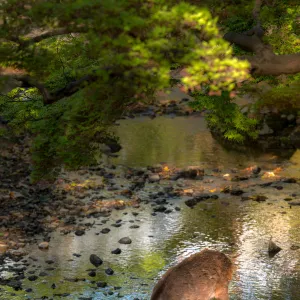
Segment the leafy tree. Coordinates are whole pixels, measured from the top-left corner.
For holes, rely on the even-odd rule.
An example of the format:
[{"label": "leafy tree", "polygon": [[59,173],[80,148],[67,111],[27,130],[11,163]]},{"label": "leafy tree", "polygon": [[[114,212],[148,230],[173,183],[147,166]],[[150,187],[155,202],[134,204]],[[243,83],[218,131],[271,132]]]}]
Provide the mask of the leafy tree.
[{"label": "leafy tree", "polygon": [[[208,124],[211,129],[230,141],[242,142],[249,139],[253,140],[258,136],[257,129],[259,121],[254,119],[255,114],[258,119],[262,116],[256,113],[262,107],[266,106],[275,108],[279,111],[293,113],[299,111],[299,83],[300,61],[299,22],[300,6],[298,1],[290,0],[281,1],[277,0],[267,1],[256,0],[252,1],[244,0],[224,1],[220,3],[214,0],[201,1],[208,6],[214,15],[219,15],[219,26],[224,34],[224,38],[232,43],[234,54],[241,59],[248,61],[251,65],[250,72],[253,77],[250,81],[244,82],[237,92],[241,94],[245,92],[252,94],[259,101],[248,110],[249,119],[246,113],[242,113],[238,105],[233,102],[228,93],[219,93],[220,96],[213,95],[207,90],[198,91],[193,94],[196,100],[193,104],[193,108],[206,108],[210,111],[207,116]],[[272,90],[265,92],[258,92],[257,83],[262,80],[268,81]],[[276,76],[287,73],[285,83],[281,83]],[[199,1],[193,0],[197,4]]]},{"label": "leafy tree", "polygon": [[55,167],[63,164],[68,167],[75,167],[94,162],[93,152],[98,148],[98,144],[112,138],[109,128],[112,123],[124,113],[128,105],[134,101],[151,99],[155,91],[170,86],[170,67],[175,64],[186,67],[187,75],[181,80],[187,88],[200,90],[202,86],[208,86],[211,91],[230,91],[234,89],[236,81],[246,79],[248,63],[232,57],[232,49],[219,33],[217,27],[217,19],[212,17],[207,8],[194,6],[187,3],[164,0],[33,0],[3,0],[0,5],[0,17],[2,21],[0,32],[0,64],[3,82],[7,84],[8,80],[15,79],[22,85],[2,95],[0,99],[1,114],[18,133],[23,129],[29,130],[34,136],[32,149],[34,168],[32,176],[33,180],[55,176]]}]

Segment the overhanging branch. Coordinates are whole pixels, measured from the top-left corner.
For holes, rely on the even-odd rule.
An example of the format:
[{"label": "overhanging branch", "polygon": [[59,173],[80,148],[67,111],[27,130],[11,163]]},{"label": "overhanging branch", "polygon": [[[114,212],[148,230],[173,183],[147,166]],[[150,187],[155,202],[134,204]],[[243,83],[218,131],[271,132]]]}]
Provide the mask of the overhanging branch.
[{"label": "overhanging branch", "polygon": [[252,52],[256,55],[252,56],[245,56],[240,59],[247,59],[251,65],[251,73],[257,75],[273,75],[275,76],[283,74],[295,74],[300,72],[300,53],[283,55],[276,55],[273,51],[271,45],[263,43],[262,39],[261,39],[264,33],[259,21],[259,12],[262,4],[262,0],[255,0],[255,5],[253,12],[253,16],[257,23],[252,29],[246,32],[242,33],[229,32],[224,35],[224,39],[231,43],[232,43],[247,51]]},{"label": "overhanging branch", "polygon": [[87,31],[88,30],[84,27],[79,27],[81,28],[59,28],[44,32],[41,33],[37,35],[31,34],[27,34],[29,35],[25,36],[25,40],[20,40],[19,38],[19,44],[23,47],[27,47],[32,44],[37,43],[41,41],[52,37],[69,34],[74,33],[86,33]]},{"label": "overhanging branch", "polygon": [[21,37],[19,36],[6,36],[6,37],[2,39],[8,41],[18,44],[20,48],[25,48],[36,43],[41,42],[41,41],[52,37],[70,34],[88,33],[88,29],[85,27],[77,27],[75,28],[71,27],[69,28],[58,28],[50,30],[44,31],[43,29],[35,30],[35,32],[32,32],[26,35]]},{"label": "overhanging branch", "polygon": [[[34,78],[26,74],[5,73],[2,77],[12,78],[21,82],[25,85],[30,87],[34,87],[38,89],[43,98],[44,105],[48,105],[56,102],[63,98],[71,96],[84,87],[88,84],[94,82],[99,79],[96,70],[91,72],[91,74],[86,75],[76,80],[69,83],[64,87],[53,92],[50,92],[44,85]],[[107,66],[101,69],[105,71],[110,72],[110,76],[119,76],[122,72],[111,72],[113,67]]]}]

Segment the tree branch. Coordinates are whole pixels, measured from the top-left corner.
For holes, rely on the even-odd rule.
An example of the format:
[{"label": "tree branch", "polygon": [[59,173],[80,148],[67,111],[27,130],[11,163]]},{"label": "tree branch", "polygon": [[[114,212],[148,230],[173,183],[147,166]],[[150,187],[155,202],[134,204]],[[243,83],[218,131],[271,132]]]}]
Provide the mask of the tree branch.
[{"label": "tree branch", "polygon": [[253,18],[257,21],[257,25],[247,32],[241,33],[229,32],[224,35],[224,39],[231,43],[235,44],[241,48],[247,51],[255,53],[255,56],[244,56],[239,58],[244,59],[249,61],[251,65],[251,73],[258,75],[273,75],[275,76],[283,74],[294,74],[300,72],[300,53],[285,55],[276,55],[273,51],[271,45],[266,44],[265,45],[261,39],[264,33],[259,21],[259,14],[262,3],[262,0],[255,0],[255,3],[253,11]]},{"label": "tree branch", "polygon": [[[53,92],[51,92],[41,83],[37,80],[30,76],[26,74],[5,73],[3,76],[17,80],[28,86],[37,88],[42,96],[43,98],[43,103],[46,105],[52,104],[56,102],[65,97],[69,97],[75,93],[87,84],[89,84],[96,81],[99,77],[94,70],[93,72],[67,84],[65,87]],[[112,70],[112,67],[108,66],[103,68],[103,70],[108,71]],[[121,74],[120,72],[115,72],[110,76],[117,76]]]},{"label": "tree branch", "polygon": [[74,33],[81,33],[88,32],[85,30],[87,29],[83,27],[81,28],[75,28],[77,29],[71,28],[60,28],[54,29],[50,31],[44,32],[38,35],[32,37],[28,40],[25,40],[25,44],[26,46],[31,44],[39,42],[43,40],[51,37],[69,34]]},{"label": "tree branch", "polygon": [[63,35],[79,33],[85,33],[88,31],[86,27],[78,27],[74,28],[58,28],[46,31],[42,31],[42,29],[38,30],[35,31],[37,32],[32,32],[22,37],[16,36],[12,36],[6,37],[6,40],[19,44],[20,47],[25,48],[33,44],[52,37]]}]

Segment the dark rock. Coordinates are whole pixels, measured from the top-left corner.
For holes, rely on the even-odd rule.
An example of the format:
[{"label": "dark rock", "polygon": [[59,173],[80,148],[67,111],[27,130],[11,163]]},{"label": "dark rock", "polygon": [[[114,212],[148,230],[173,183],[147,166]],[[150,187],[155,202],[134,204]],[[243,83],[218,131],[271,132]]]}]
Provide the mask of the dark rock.
[{"label": "dark rock", "polygon": [[109,275],[113,275],[114,273],[114,272],[111,268],[107,268],[105,271],[106,274]]},{"label": "dark rock", "polygon": [[17,290],[22,290],[22,282],[17,280],[10,280],[6,285],[13,288],[14,290],[19,291]]},{"label": "dark rock", "polygon": [[166,199],[159,199],[154,202],[159,205],[166,204],[167,203]]},{"label": "dark rock", "polygon": [[111,226],[118,228],[122,226],[122,224],[112,224]]},{"label": "dark rock", "polygon": [[121,244],[131,244],[132,242],[132,240],[128,237],[125,237],[121,238],[118,242]]},{"label": "dark rock", "polygon": [[262,195],[255,195],[250,197],[251,199],[252,200],[258,202],[263,202],[267,200],[268,198],[266,196]]},{"label": "dark rock", "polygon": [[267,125],[274,131],[277,132],[281,131],[287,127],[288,125],[288,120],[285,118],[281,118],[280,114],[267,114],[265,118],[266,124]]},{"label": "dark rock", "polygon": [[96,272],[95,271],[91,271],[87,274],[91,277],[95,277],[96,276]]},{"label": "dark rock", "polygon": [[76,236],[81,236],[85,234],[85,231],[83,230],[76,230],[75,233]]},{"label": "dark rock", "polygon": [[252,169],[252,173],[256,175],[257,175],[261,172],[261,168],[258,166],[254,166]]},{"label": "dark rock", "polygon": [[71,295],[68,293],[58,293],[60,294],[55,294],[52,296],[57,297],[68,297]]},{"label": "dark rock", "polygon": [[198,202],[194,197],[193,199],[189,199],[185,201],[185,203],[188,207],[193,208]]},{"label": "dark rock", "polygon": [[162,212],[166,211],[167,208],[165,206],[161,205],[161,206],[156,207],[152,210],[155,212]]},{"label": "dark rock", "polygon": [[[208,194],[204,194],[200,193],[202,194],[196,194],[195,193],[194,198],[186,200],[185,203],[188,206],[192,208],[193,207],[198,203],[205,200],[210,199],[212,196]],[[217,196],[217,198],[213,198],[216,199],[218,198],[217,194],[215,197]]]},{"label": "dark rock", "polygon": [[179,207],[175,207],[175,209],[176,211],[180,211],[182,209]]},{"label": "dark rock", "polygon": [[102,235],[103,234],[106,234],[110,232],[110,229],[109,228],[105,228],[101,230]]},{"label": "dark rock", "polygon": [[272,187],[276,188],[278,190],[282,190],[284,188],[281,186],[276,186],[278,185]]},{"label": "dark rock", "polygon": [[211,199],[211,195],[207,194],[203,194],[201,193],[199,194],[194,194],[194,199],[198,201],[198,202],[209,199],[210,197]]},{"label": "dark rock", "polygon": [[103,262],[101,258],[94,254],[91,254],[90,257],[90,262],[96,267],[100,267],[98,266],[102,265]]},{"label": "dark rock", "polygon": [[119,152],[122,148],[120,144],[118,144],[116,140],[112,139],[108,139],[105,143],[110,149],[110,152],[113,153]]},{"label": "dark rock", "polygon": [[120,248],[116,248],[116,249],[110,252],[113,254],[120,254],[122,252]]},{"label": "dark rock", "polygon": [[191,166],[179,171],[176,175],[177,175],[177,179],[180,178],[192,179],[196,179],[197,177],[202,178],[204,175],[204,170],[199,167],[196,166],[196,167]]},{"label": "dark rock", "polygon": [[[300,122],[289,136],[289,142],[296,148],[300,148]],[[300,118],[297,119],[300,120]]]},{"label": "dark rock", "polygon": [[97,282],[97,287],[101,288],[105,288],[107,285],[107,283],[105,282]]},{"label": "dark rock", "polygon": [[232,189],[230,193],[231,195],[238,196],[242,195],[244,192],[243,190],[239,189]]},{"label": "dark rock", "polygon": [[34,275],[32,275],[28,277],[29,282],[30,281],[34,281],[38,279],[38,276]]},{"label": "dark rock", "polygon": [[55,262],[52,260],[46,260],[45,262],[48,264],[53,264]]},{"label": "dark rock", "polygon": [[297,180],[294,178],[285,178],[281,180],[282,182],[287,183],[297,183]]},{"label": "dark rock", "polygon": [[275,255],[282,250],[279,246],[277,246],[270,238],[268,248],[268,252],[270,256],[274,256]]},{"label": "dark rock", "polygon": [[163,166],[159,164],[156,165],[152,166],[149,166],[147,169],[154,173],[159,173],[163,171]]},{"label": "dark rock", "polygon": [[56,284],[54,282],[51,286],[52,289],[56,289]]},{"label": "dark rock", "polygon": [[272,182],[268,182],[260,184],[258,185],[262,187],[267,187],[271,186],[274,182],[270,181]]},{"label": "dark rock", "polygon": [[73,253],[73,256],[77,257],[81,257],[81,254]]},{"label": "dark rock", "polygon": [[300,246],[298,245],[293,245],[289,248],[292,250],[296,250],[300,249]]},{"label": "dark rock", "polygon": [[222,188],[221,192],[224,193],[230,193],[231,189],[231,187],[229,186],[224,186],[226,187]]},{"label": "dark rock", "polygon": [[248,195],[244,196],[241,197],[241,201],[244,201],[251,200],[251,197]]},{"label": "dark rock", "polygon": [[234,176],[231,180],[231,181],[236,182],[249,180],[249,177],[247,176]]},{"label": "dark rock", "polygon": [[140,226],[138,225],[132,225],[128,228],[135,229],[140,228]]}]

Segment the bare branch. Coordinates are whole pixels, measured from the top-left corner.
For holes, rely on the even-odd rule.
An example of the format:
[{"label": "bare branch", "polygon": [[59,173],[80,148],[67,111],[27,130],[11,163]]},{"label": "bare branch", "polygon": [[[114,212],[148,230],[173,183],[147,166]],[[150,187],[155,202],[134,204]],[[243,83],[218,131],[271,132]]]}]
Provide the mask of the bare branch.
[{"label": "bare branch", "polygon": [[[43,98],[43,104],[48,105],[54,103],[65,97],[68,97],[72,95],[82,88],[87,84],[94,82],[99,78],[95,70],[93,72],[67,84],[65,87],[58,90],[54,92],[50,92],[44,85],[37,80],[26,74],[18,74],[14,73],[10,74],[7,71],[4,76],[10,78],[20,81],[28,86],[37,88],[42,96]],[[112,69],[111,67],[103,67],[104,70],[108,71]],[[122,73],[118,72],[110,75],[112,76],[117,76]]]},{"label": "bare branch", "polygon": [[18,36],[8,36],[4,39],[18,44],[20,47],[25,48],[33,44],[52,37],[70,34],[76,34],[85,33],[88,31],[87,28],[83,27],[78,27],[76,28],[58,28],[50,30],[45,31],[42,29],[37,29],[34,31],[22,37]]},{"label": "bare branch", "polygon": [[24,37],[30,37],[30,38],[23,41],[21,43],[22,46],[26,46],[30,45],[34,43],[37,43],[45,39],[47,39],[51,37],[69,34],[74,33],[81,33],[86,32],[86,29],[84,28],[76,28],[78,29],[70,28],[59,28],[41,33],[38,35],[34,35],[30,34]]}]

